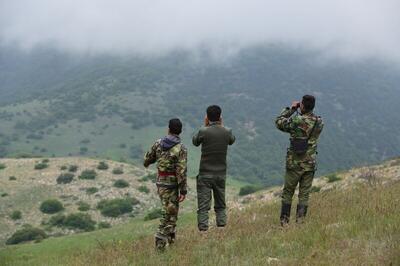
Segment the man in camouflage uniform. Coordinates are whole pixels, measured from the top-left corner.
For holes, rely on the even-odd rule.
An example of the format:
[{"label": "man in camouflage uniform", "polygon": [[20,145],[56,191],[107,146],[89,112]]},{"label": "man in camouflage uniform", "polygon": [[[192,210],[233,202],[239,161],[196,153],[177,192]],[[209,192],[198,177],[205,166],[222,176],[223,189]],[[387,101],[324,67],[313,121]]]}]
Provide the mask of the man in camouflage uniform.
[{"label": "man in camouflage uniform", "polygon": [[167,136],[156,141],[148,152],[144,155],[144,166],[147,168],[150,164],[157,163],[158,174],[156,183],[158,190],[158,194],[161,200],[163,213],[158,230],[155,236],[155,241],[156,249],[163,251],[167,243],[170,244],[174,243],[176,233],[175,228],[178,217],[179,203],[183,201],[187,192],[187,151],[185,147],[181,142],[179,135],[182,130],[182,122],[178,119],[171,119],[169,122],[169,130]]},{"label": "man in camouflage uniform", "polygon": [[235,141],[235,137],[230,129],[224,127],[221,115],[222,110],[219,106],[214,105],[207,107],[207,115],[205,118],[204,125],[193,137],[192,141],[195,146],[202,145],[201,152],[201,157],[199,173],[197,177],[197,187],[198,209],[197,214],[199,231],[208,231],[208,213],[211,207],[212,194],[214,199],[214,208],[216,215],[216,222],[218,227],[224,227],[227,221],[225,197],[225,189],[227,165],[226,161],[228,145],[232,145]]},{"label": "man in camouflage uniform", "polygon": [[[317,141],[323,128],[323,122],[321,118],[314,115],[313,111],[315,104],[315,97],[310,95],[305,95],[301,102],[293,102],[291,108],[286,107],[276,119],[275,123],[277,128],[282,131],[290,134],[291,145],[287,152],[285,181],[282,196],[282,205],[280,219],[282,226],[289,222],[292,200],[293,195],[298,183],[299,185],[299,201],[297,206],[296,221],[299,222],[306,216],[309,196],[316,168]],[[300,108],[300,114],[296,113],[298,108]]]}]

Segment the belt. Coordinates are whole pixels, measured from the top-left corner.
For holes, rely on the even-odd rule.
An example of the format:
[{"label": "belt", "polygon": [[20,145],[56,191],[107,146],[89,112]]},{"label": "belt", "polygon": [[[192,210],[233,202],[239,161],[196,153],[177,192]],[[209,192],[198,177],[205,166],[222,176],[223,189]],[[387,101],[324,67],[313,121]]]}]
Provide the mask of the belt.
[{"label": "belt", "polygon": [[161,177],[170,176],[176,176],[176,172],[166,172],[158,171],[158,176],[163,176]]},{"label": "belt", "polygon": [[178,184],[168,184],[160,183],[156,183],[157,187],[170,188],[168,189],[178,188]]}]

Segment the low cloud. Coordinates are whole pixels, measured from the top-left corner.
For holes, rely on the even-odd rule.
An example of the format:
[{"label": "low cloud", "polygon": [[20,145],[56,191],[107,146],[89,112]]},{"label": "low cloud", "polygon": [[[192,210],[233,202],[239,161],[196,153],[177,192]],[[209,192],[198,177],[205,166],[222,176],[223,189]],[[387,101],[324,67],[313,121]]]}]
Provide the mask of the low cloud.
[{"label": "low cloud", "polygon": [[4,45],[12,45],[28,50],[41,45],[50,45],[69,52],[89,53],[161,55],[174,50],[210,49],[218,53],[231,53],[250,46],[259,45],[279,44],[322,51],[329,55],[351,58],[377,57],[383,59],[400,61],[400,50],[397,46],[400,42],[400,0],[337,0],[333,1],[315,0],[292,1],[288,0],[275,1],[271,0],[145,0],[127,1],[89,0],[82,1],[70,0],[0,0],[0,43]]}]

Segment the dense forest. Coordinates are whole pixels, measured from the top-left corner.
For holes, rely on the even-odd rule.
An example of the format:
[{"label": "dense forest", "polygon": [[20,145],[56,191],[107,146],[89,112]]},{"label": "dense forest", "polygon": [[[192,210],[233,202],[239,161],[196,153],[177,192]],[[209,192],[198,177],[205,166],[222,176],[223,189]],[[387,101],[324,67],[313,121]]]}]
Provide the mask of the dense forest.
[{"label": "dense forest", "polygon": [[143,153],[155,138],[165,134],[166,121],[172,117],[180,117],[185,125],[184,141],[189,148],[191,173],[195,174],[199,151],[191,146],[189,138],[202,123],[206,106],[213,104],[222,105],[225,124],[233,129],[238,141],[232,148],[229,156],[230,174],[240,180],[268,185],[280,183],[284,167],[284,159],[288,136],[276,130],[273,120],[283,108],[306,93],[314,94],[317,98],[316,113],[322,116],[326,124],[319,146],[319,169],[321,173],[385,159],[399,154],[400,122],[396,111],[400,98],[400,72],[398,67],[371,60],[346,62],[322,58],[314,52],[272,46],[249,48],[230,58],[216,58],[206,52],[194,54],[177,52],[162,57],[148,58],[137,56],[97,56],[64,54],[48,48],[40,48],[28,53],[5,47],[0,49],[0,156],[5,157],[34,156],[68,156],[77,155],[103,157],[139,163]]}]

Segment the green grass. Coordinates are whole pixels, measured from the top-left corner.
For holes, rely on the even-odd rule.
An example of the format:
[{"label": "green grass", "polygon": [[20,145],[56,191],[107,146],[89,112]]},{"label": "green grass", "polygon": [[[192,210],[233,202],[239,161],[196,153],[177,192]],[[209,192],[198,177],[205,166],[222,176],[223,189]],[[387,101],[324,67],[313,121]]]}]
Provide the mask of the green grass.
[{"label": "green grass", "polygon": [[279,202],[265,203],[255,202],[242,211],[229,212],[229,225],[223,230],[211,229],[207,235],[198,235],[195,224],[195,215],[191,213],[180,216],[178,223],[178,242],[164,254],[155,254],[153,247],[153,236],[158,220],[146,222],[135,218],[130,223],[103,230],[71,236],[47,239],[37,244],[25,244],[0,250],[0,260],[6,265],[267,265],[268,261],[280,265],[398,265],[400,261],[400,217],[398,196],[400,192],[400,181],[386,186],[358,186],[346,191],[336,190],[312,194],[308,216],[304,224],[296,224],[292,222],[285,228],[279,227]]},{"label": "green grass", "polygon": [[331,183],[336,182],[341,180],[341,178],[336,174],[331,174],[326,176],[328,184],[329,183]]}]

